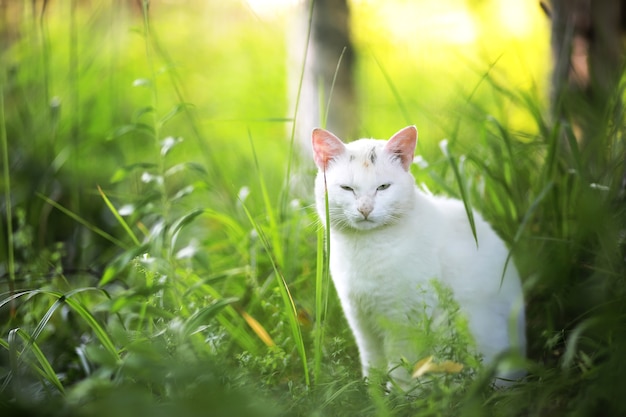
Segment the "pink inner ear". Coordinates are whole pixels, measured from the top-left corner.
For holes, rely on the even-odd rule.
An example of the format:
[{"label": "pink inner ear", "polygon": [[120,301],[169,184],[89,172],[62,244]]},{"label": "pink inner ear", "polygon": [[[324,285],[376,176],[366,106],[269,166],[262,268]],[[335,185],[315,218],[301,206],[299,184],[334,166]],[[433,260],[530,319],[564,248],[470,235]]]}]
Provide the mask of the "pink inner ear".
[{"label": "pink inner ear", "polygon": [[346,148],[342,141],[329,131],[319,128],[315,128],[312,133],[312,144],[314,152],[314,157],[316,165],[321,169],[326,169],[329,161],[343,153]]},{"label": "pink inner ear", "polygon": [[417,139],[418,132],[415,126],[409,126],[394,134],[389,140],[385,148],[386,151],[397,156],[400,160],[404,169],[408,171],[413,160]]}]

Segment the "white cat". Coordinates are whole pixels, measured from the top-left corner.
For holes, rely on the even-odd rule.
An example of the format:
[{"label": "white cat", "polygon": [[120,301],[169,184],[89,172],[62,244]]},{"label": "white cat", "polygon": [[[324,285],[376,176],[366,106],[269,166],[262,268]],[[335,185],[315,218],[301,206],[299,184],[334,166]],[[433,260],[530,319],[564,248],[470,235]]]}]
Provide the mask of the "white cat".
[{"label": "white cat", "polygon": [[[413,160],[417,137],[416,127],[409,126],[396,133],[389,141],[362,139],[346,144],[325,129],[315,129],[311,135],[315,161],[319,169],[315,186],[317,210],[321,221],[326,224],[325,195],[327,189],[330,221],[330,268],[333,281],[359,350],[363,376],[367,377],[372,369],[388,370],[395,381],[405,386],[412,380],[407,368],[398,366],[403,358],[411,363],[428,357],[432,352],[417,351],[420,326],[415,322],[421,311],[434,312],[435,296],[424,291],[431,280],[436,279],[452,291],[461,313],[465,315],[477,352],[483,356],[485,363],[491,363],[502,351],[515,350],[521,355],[526,355],[525,324],[522,290],[517,270],[511,261],[502,279],[508,252],[504,243],[478,213],[474,213],[478,245],[474,239],[463,203],[458,200],[428,195],[418,190],[409,169]],[[503,378],[518,377],[519,373],[498,369],[498,376]]]}]

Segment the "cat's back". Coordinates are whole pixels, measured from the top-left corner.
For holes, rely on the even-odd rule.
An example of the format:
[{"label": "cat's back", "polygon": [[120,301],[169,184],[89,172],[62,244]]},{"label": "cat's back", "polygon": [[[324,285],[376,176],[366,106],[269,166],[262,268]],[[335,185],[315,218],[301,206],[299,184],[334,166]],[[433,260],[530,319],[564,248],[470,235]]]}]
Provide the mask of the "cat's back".
[{"label": "cat's back", "polygon": [[475,229],[475,236],[472,229],[465,206],[461,200],[443,197],[427,196],[433,206],[437,209],[441,221],[438,242],[437,254],[442,266],[441,278],[456,289],[457,293],[470,299],[485,299],[497,294],[498,298],[513,299],[521,292],[521,287],[518,272],[509,254],[509,249],[504,241],[478,211],[474,210],[472,212]]}]

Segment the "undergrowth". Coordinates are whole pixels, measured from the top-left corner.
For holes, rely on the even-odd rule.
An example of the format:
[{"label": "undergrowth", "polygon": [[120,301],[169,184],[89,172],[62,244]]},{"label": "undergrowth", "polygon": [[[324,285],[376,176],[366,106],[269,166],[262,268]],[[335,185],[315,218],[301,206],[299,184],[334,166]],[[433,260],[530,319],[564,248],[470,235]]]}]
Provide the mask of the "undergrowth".
[{"label": "undergrowth", "polygon": [[[144,1],[141,28],[135,35],[141,39],[147,63],[127,87],[138,100],[137,107],[110,114],[110,127],[86,124],[87,115],[58,115],[58,102],[41,99],[30,105],[20,92],[32,81],[3,68],[0,115],[0,138],[3,152],[2,293],[0,300],[0,408],[4,415],[37,414],[75,416],[179,415],[338,416],[618,415],[626,413],[620,390],[625,368],[621,355],[626,346],[625,277],[624,151],[622,87],[616,95],[595,140],[601,143],[591,155],[575,138],[576,120],[551,120],[540,100],[527,91],[511,89],[488,71],[474,89],[486,89],[532,121],[525,132],[508,127],[506,115],[469,96],[462,102],[441,153],[430,155],[412,168],[419,184],[456,197],[482,212],[510,245],[512,258],[522,273],[527,301],[529,352],[527,378],[504,390],[490,388],[490,370],[429,375],[429,383],[409,396],[384,389],[384,374],[367,384],[360,379],[357,351],[329,282],[324,232],[318,228],[310,195],[296,196],[281,177],[290,162],[278,164],[250,130],[237,163],[230,152],[220,153],[220,135],[207,138],[194,106],[186,101],[183,81],[166,49],[158,42]],[[446,339],[455,361],[473,364],[464,350],[463,322],[457,321],[460,334]],[[18,140],[43,132],[56,138],[41,154]],[[85,90],[76,67],[69,84],[79,98]],[[104,155],[88,161],[85,151]],[[68,160],[83,155],[83,160],[72,165]],[[78,146],[78,133],[88,148]],[[246,186],[232,179],[244,177]]]}]

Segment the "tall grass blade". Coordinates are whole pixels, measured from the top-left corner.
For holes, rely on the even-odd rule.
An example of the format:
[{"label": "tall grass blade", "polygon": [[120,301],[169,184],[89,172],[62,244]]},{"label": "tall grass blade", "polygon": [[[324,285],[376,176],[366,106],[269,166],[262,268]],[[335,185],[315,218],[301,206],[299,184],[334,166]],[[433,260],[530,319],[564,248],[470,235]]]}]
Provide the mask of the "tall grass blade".
[{"label": "tall grass blade", "polygon": [[344,47],[342,51],[338,60],[337,64],[330,87],[329,92],[328,100],[326,104],[326,108],[324,113],[324,117],[322,121],[322,127],[325,128],[327,127],[328,116],[331,105],[331,102],[337,78],[341,63],[346,51],[347,51],[347,47]]},{"label": "tall grass blade", "polygon": [[[177,70],[179,63],[170,56],[167,50],[160,41],[156,32],[150,30],[150,25],[148,13],[149,4],[149,0],[140,0],[142,3],[142,10],[144,18],[144,33],[152,48],[146,43],[146,49],[151,66],[153,58],[150,50],[152,50],[165,63],[166,73],[169,77],[170,83],[178,100],[178,104],[173,107],[170,112],[157,121],[157,127],[160,128],[173,117],[182,112],[185,114],[189,126],[205,160],[205,165],[208,173],[211,178],[215,178],[218,173],[216,167],[218,166],[215,154],[211,149],[210,145],[211,141],[206,138],[203,133],[194,111],[195,107],[193,104],[189,103],[184,92],[183,79]],[[156,82],[155,74],[153,70],[153,80]],[[157,104],[155,95],[155,104]]]},{"label": "tall grass blade", "polygon": [[267,215],[270,228],[270,238],[274,249],[273,252],[276,261],[279,267],[284,266],[284,261],[281,238],[281,235],[276,218],[275,209],[270,200],[265,181],[261,171],[255,147],[250,132],[248,132],[248,136],[252,152],[261,190],[266,215]]},{"label": "tall grass blade", "polygon": [[[6,388],[10,385],[13,375],[19,375],[19,367],[18,361],[19,357],[18,352],[18,348],[16,342],[17,329],[12,329],[9,333],[7,338],[7,342],[9,357],[9,371],[5,378],[1,387],[0,388],[0,393],[5,392]],[[19,387],[19,380],[17,384],[17,389],[21,388]]]},{"label": "tall grass blade", "polygon": [[315,292],[315,323],[314,356],[313,380],[317,383],[320,382],[324,333],[324,325],[323,325],[325,313],[323,309],[324,304],[323,301],[325,274],[326,273],[325,266],[325,229],[320,227],[317,234],[317,248],[316,269]]},{"label": "tall grass blade", "polygon": [[395,100],[405,120],[405,123],[408,125],[414,124],[414,120],[411,116],[402,98],[391,77],[386,70],[380,61],[374,56],[374,59],[394,97]]},{"label": "tall grass blade", "polygon": [[502,286],[508,266],[512,258],[515,247],[521,238],[529,222],[538,208],[540,204],[552,188],[554,184],[551,180],[544,187],[531,204],[524,215],[517,229],[510,249],[502,272],[500,286]]},{"label": "tall grass blade", "polygon": [[170,241],[171,239],[171,246],[174,247],[177,240],[178,235],[183,228],[194,220],[199,216],[205,213],[205,209],[201,208],[202,209],[195,209],[188,213],[187,213],[171,225],[170,230],[171,236]]},{"label": "tall grass blade", "polygon": [[[17,328],[17,333],[20,337],[31,349],[41,368],[31,365],[42,377],[53,385],[61,393],[65,392],[64,388],[52,366],[43,352],[35,340],[33,340],[24,330]],[[20,353],[20,359],[23,357],[25,352]]]},{"label": "tall grass blade", "polygon": [[118,352],[107,331],[100,324],[92,314],[78,301],[68,296],[65,298],[65,302],[79,317],[83,319],[94,332],[97,338],[105,350],[117,364],[121,359]]},{"label": "tall grass blade", "polygon": [[305,51],[301,68],[296,96],[289,143],[289,148],[287,160],[287,166],[285,178],[285,182],[280,205],[281,213],[286,213],[287,205],[290,189],[292,172],[294,160],[294,150],[297,121],[297,117],[299,112],[300,102],[308,57],[308,53],[312,30],[313,14],[315,3],[315,1],[311,1],[308,13],[309,13],[309,17],[306,37],[304,47],[304,51]]},{"label": "tall grass blade", "polygon": [[109,262],[105,269],[98,283],[98,287],[102,287],[109,283],[116,278],[118,273],[124,269],[130,262],[132,260],[148,252],[150,248],[150,243],[144,244],[134,248],[128,249],[119,254],[116,258]]},{"label": "tall grass blade", "polygon": [[601,319],[598,317],[592,317],[582,322],[574,328],[574,329],[570,334],[567,339],[565,350],[561,359],[561,365],[562,369],[566,370],[572,367],[575,358],[578,351],[578,346],[584,332],[593,326],[601,323]]},{"label": "tall grass blade", "polygon": [[[4,377],[3,383],[0,387],[0,392],[4,392],[9,385],[16,385],[11,383],[14,375],[19,375],[21,364],[26,360],[27,352],[32,351],[40,366],[40,368],[29,362],[27,363],[42,377],[56,387],[59,392],[64,393],[64,388],[50,363],[33,337],[29,336],[25,331],[19,328],[15,328],[10,331],[6,342],[0,339],[0,345],[9,351],[9,355],[10,369]],[[24,341],[26,346],[20,351],[17,345],[17,336],[18,336]],[[16,386],[19,390],[19,381]]]},{"label": "tall grass blade", "polygon": [[556,167],[559,161],[558,157],[560,145],[560,138],[562,134],[562,121],[557,119],[547,139],[548,140],[547,147],[547,153],[545,157],[545,161],[542,174],[543,182],[546,183],[551,181],[554,179]]},{"label": "tall grass blade", "polygon": [[48,197],[42,194],[37,192],[36,195],[45,201],[52,206],[95,233],[99,235],[115,245],[125,250],[129,250],[131,248],[126,244],[103,230],[92,224],[75,213],[69,210]]},{"label": "tall grass blade", "polygon": [[[244,330],[243,322],[239,321],[242,317],[233,305],[227,303],[221,311],[217,312],[217,319],[220,324],[239,346],[244,350],[254,355],[260,354],[259,347],[255,340]],[[209,281],[213,276],[208,279],[201,280],[192,286],[183,294],[183,298],[189,296],[192,290],[201,290],[215,300],[223,300],[228,298],[222,296],[220,292],[210,285]],[[237,274],[240,271],[234,270],[222,272],[221,276],[229,276]],[[241,271],[247,271],[247,269],[242,268]]]},{"label": "tall grass blade", "polygon": [[584,178],[586,171],[584,167],[582,157],[577,139],[573,130],[569,123],[565,123],[563,126],[564,130],[564,134],[566,139],[569,146],[569,151],[573,160],[574,166],[576,170],[577,174]]},{"label": "tall grass blade", "polygon": [[325,172],[324,173],[325,199],[325,220],[326,228],[318,228],[317,243],[316,276],[315,318],[316,330],[314,342],[314,382],[319,383],[321,375],[321,366],[323,358],[324,328],[326,313],[328,308],[328,304],[330,273],[329,267],[330,247],[330,220],[328,195]]},{"label": "tall grass blade", "polygon": [[256,231],[263,245],[265,250],[268,255],[278,282],[278,287],[282,297],[286,315],[290,325],[293,339],[302,362],[306,386],[310,386],[310,380],[308,364],[304,342],[298,320],[298,315],[295,303],[292,296],[286,281],[275,258],[269,241],[263,230],[256,220],[252,216],[244,202],[240,200],[246,215]]},{"label": "tall grass blade", "polygon": [[466,182],[461,172],[461,170],[454,157],[449,150],[447,140],[440,141],[440,147],[442,151],[453,171],[461,196],[474,239],[478,248],[478,242],[473,211],[470,200]]},{"label": "tall grass blade", "polygon": [[229,305],[231,305],[240,300],[237,298],[223,298],[225,299],[220,299],[208,306],[200,309],[190,316],[184,323],[184,330],[183,332],[185,336],[190,336],[194,332],[202,325],[218,314],[222,309]]},{"label": "tall grass blade", "polygon": [[518,242],[526,228],[528,223],[538,208],[540,204],[555,184],[549,180],[537,196],[533,201],[527,210],[517,230],[513,239],[514,244]]},{"label": "tall grass blade", "polygon": [[[5,222],[7,229],[7,239],[6,243],[7,247],[7,260],[9,284],[9,289],[12,294],[15,290],[15,265],[14,242],[14,237],[12,213],[11,179],[9,165],[8,144],[4,106],[4,90],[2,84],[0,84],[0,145],[2,148],[2,157],[4,184],[4,190]],[[15,314],[15,310],[13,305],[10,312],[12,318]]]},{"label": "tall grass blade", "polygon": [[97,187],[98,191],[103,199],[105,203],[118,222],[123,228],[131,239],[135,245],[139,246],[140,242],[134,233],[130,228],[126,222],[115,207],[111,202],[102,189],[99,185]]},{"label": "tall grass blade", "polygon": [[[39,336],[42,332],[57,309],[63,305],[65,297],[61,293],[42,290],[34,290],[30,291],[25,291],[12,295],[0,303],[0,308],[8,302],[12,302],[17,298],[23,295],[27,295],[46,294],[58,298],[46,312],[35,328],[31,336],[29,336],[29,341],[32,342],[36,341]],[[31,343],[27,343],[18,357],[17,356],[13,358],[15,361],[12,368],[17,369],[21,363],[21,359],[24,355],[31,347]],[[6,378],[10,380],[12,378],[8,377]]]},{"label": "tall grass blade", "polygon": [[239,309],[239,313],[253,331],[264,343],[268,347],[272,347],[276,346],[276,344],[271,337],[265,328],[261,323],[249,314],[243,309]]}]

